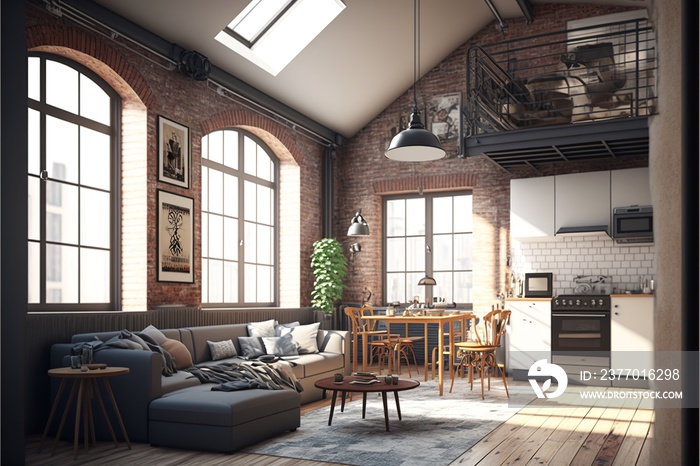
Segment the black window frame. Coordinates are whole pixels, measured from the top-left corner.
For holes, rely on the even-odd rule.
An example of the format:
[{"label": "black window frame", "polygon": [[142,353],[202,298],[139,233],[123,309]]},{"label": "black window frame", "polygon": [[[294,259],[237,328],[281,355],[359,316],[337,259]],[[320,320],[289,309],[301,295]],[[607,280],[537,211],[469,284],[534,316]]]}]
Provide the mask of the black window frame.
[{"label": "black window frame", "polygon": [[[216,170],[235,176],[238,180],[238,257],[237,261],[238,273],[238,302],[213,302],[205,301],[205,289],[201,289],[202,296],[201,303],[202,308],[213,309],[227,309],[279,307],[280,297],[280,255],[279,250],[281,225],[279,221],[280,199],[280,161],[266,142],[253,133],[245,129],[237,127],[230,127],[217,130],[202,137],[206,137],[217,131],[231,131],[238,134],[238,169],[234,169],[220,163],[212,161],[202,153],[202,169],[207,168]],[[256,185],[261,184],[272,189],[274,197],[274,206],[272,214],[273,222],[273,269],[271,289],[273,296],[272,301],[260,303],[245,301],[245,253],[244,249],[245,235],[245,221],[244,217],[245,195],[245,181],[251,181]],[[272,162],[273,178],[272,182],[245,173],[245,162],[244,141],[246,137],[250,139],[263,149]],[[209,210],[205,211],[202,207],[201,201],[207,193],[202,190],[200,205],[201,217],[203,222],[205,213],[210,214]],[[204,260],[210,258],[204,255],[204,247],[199,254],[202,262],[202,277],[205,273],[204,266]],[[207,271],[207,286],[210,279]]]},{"label": "black window frame", "polygon": [[[27,107],[40,113],[40,173],[27,173],[27,177],[39,179],[40,190],[40,239],[36,241],[27,239],[28,243],[38,243],[40,248],[40,303],[27,303],[27,312],[120,311],[120,247],[119,243],[121,188],[120,154],[121,144],[121,99],[118,93],[99,75],[82,64],[65,57],[44,52],[33,52],[28,54],[28,60],[35,57],[40,59],[40,85],[41,93],[39,101],[27,97]],[[110,253],[109,302],[103,303],[47,303],[47,265],[46,246],[54,242],[47,241],[46,220],[47,185],[46,180],[51,180],[51,172],[47,170],[48,176],[43,172],[46,168],[46,115],[109,135],[110,139],[110,164],[112,172],[110,178],[110,227],[109,249]],[[46,61],[54,61],[67,66],[86,76],[104,91],[110,97],[110,126],[50,105],[46,101]],[[66,184],[79,187],[83,186],[79,182]],[[80,248],[90,248],[79,243],[76,245]],[[78,278],[78,286],[80,291],[80,278]],[[77,268],[80,272],[80,260]]]},{"label": "black window frame", "polygon": [[[387,230],[388,226],[388,216],[387,202],[394,200],[404,200],[425,198],[425,270],[420,272],[434,278],[433,248],[433,239],[435,235],[433,231],[433,204],[432,200],[441,197],[453,197],[465,195],[471,196],[473,201],[473,190],[469,189],[459,189],[461,190],[435,192],[429,193],[406,193],[393,195],[383,196],[382,203],[383,214],[382,249],[384,252],[382,260],[382,273],[383,295],[388,302],[387,278],[388,270],[387,258],[388,245],[387,247],[388,234]],[[432,302],[434,295],[434,286],[426,286],[422,297],[426,300]],[[456,306],[462,309],[471,309],[473,306],[473,302],[457,302]],[[474,270],[472,261],[472,269],[456,270],[453,267],[452,272],[460,271],[470,271],[472,274],[472,284]],[[421,235],[409,235],[403,234],[404,238],[419,236]],[[410,297],[406,296],[406,303],[410,303]],[[474,231],[472,224],[472,229],[469,233],[473,235]],[[473,203],[472,210],[468,215],[473,215]],[[404,273],[414,273],[410,272],[404,271]],[[454,230],[451,234],[455,234]]]}]

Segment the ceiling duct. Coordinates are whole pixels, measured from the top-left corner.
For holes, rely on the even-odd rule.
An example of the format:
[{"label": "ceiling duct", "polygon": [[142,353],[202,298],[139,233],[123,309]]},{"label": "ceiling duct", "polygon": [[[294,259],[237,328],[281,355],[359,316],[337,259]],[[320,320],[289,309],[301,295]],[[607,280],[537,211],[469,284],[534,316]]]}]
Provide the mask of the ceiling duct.
[{"label": "ceiling duct", "polygon": [[199,81],[203,81],[207,80],[211,71],[211,64],[208,58],[201,54],[195,51],[183,51],[181,55],[178,67],[180,70],[195,80]]}]

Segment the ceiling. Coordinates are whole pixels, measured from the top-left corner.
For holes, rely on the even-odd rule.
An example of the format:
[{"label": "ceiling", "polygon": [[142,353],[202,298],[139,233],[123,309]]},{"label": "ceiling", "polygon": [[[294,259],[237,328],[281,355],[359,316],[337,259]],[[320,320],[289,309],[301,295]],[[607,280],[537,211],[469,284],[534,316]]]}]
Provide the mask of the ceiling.
[{"label": "ceiling", "polygon": [[[343,0],[346,8],[301,54],[276,76],[272,76],[220,44],[214,38],[246,5],[250,0],[209,0],[205,2],[188,0],[93,0],[111,11],[187,50],[199,52],[208,58],[212,64],[343,137],[350,138],[411,87],[413,80],[413,3],[409,0]],[[421,6],[420,76],[422,76],[495,18],[484,0],[425,0]],[[492,0],[506,22],[526,21],[517,0]],[[590,3],[642,7],[648,7],[649,0],[588,0],[584,2],[571,0],[530,0],[531,4],[546,3]]]}]

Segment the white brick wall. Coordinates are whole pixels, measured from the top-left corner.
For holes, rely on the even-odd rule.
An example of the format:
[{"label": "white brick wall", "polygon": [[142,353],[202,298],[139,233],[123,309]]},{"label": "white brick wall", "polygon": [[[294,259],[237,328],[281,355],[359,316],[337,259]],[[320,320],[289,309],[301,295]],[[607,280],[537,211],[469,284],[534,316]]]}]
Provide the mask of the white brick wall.
[{"label": "white brick wall", "polygon": [[645,279],[654,279],[656,268],[654,260],[655,252],[654,245],[619,245],[605,235],[596,235],[592,236],[571,236],[560,238],[555,241],[529,242],[512,241],[512,252],[511,256],[513,273],[518,275],[530,272],[552,272],[554,276],[554,295],[572,293],[574,286],[573,279],[579,275],[603,275],[611,277],[613,286],[619,292],[638,289],[640,275]]}]

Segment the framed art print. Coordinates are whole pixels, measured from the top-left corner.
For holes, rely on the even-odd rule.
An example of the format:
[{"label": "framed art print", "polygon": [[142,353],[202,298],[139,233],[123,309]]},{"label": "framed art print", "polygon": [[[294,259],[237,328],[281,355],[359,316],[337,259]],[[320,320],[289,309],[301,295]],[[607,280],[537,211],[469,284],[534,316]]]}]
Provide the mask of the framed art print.
[{"label": "framed art print", "polygon": [[157,196],[157,281],[194,283],[194,199],[163,191],[158,189]]},{"label": "framed art print", "polygon": [[190,141],[189,128],[159,115],[158,120],[158,181],[164,182],[185,188],[189,188],[190,180]]},{"label": "framed art print", "polygon": [[461,155],[462,125],[462,116],[461,93],[454,93],[431,97],[428,106],[428,114],[426,117],[426,126],[431,132],[437,136],[446,151],[448,155]]}]

